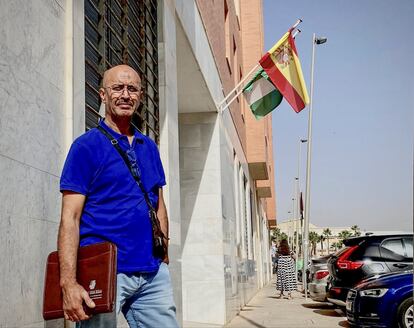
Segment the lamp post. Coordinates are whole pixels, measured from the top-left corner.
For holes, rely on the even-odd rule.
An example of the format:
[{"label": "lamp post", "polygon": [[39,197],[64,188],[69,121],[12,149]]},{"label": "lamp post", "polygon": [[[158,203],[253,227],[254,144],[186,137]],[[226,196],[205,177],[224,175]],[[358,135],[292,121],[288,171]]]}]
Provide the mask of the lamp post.
[{"label": "lamp post", "polygon": [[310,104],[308,120],[308,129],[307,158],[306,181],[306,190],[305,211],[304,224],[303,247],[304,258],[303,269],[303,274],[302,276],[305,295],[305,299],[307,300],[307,277],[306,273],[309,253],[308,250],[309,241],[310,203],[310,187],[311,167],[312,133],[312,117],[313,101],[314,79],[315,46],[326,42],[328,38],[322,37],[316,37],[314,32],[312,40],[312,52],[311,75],[310,100]]},{"label": "lamp post", "polygon": [[[298,168],[297,175],[295,178],[295,183],[296,205],[296,212],[295,229],[296,233],[295,248],[297,258],[298,260],[299,254],[299,233],[302,233],[301,220],[300,222],[301,217],[300,204],[300,173],[301,153],[301,149],[302,143],[308,142],[307,141],[307,139],[299,139],[298,156]],[[297,263],[295,267],[295,273],[296,281],[298,284],[298,268]],[[303,252],[302,254],[302,259],[303,257]]]},{"label": "lamp post", "polygon": [[292,225],[291,223],[292,231],[292,243],[290,244],[290,248],[293,250],[294,245],[295,241],[295,209],[295,199],[293,196],[292,201]]},{"label": "lamp post", "polygon": [[287,237],[288,244],[291,244],[291,221],[290,214],[292,214],[291,210],[286,213],[288,214],[287,217],[287,235],[288,239]]}]

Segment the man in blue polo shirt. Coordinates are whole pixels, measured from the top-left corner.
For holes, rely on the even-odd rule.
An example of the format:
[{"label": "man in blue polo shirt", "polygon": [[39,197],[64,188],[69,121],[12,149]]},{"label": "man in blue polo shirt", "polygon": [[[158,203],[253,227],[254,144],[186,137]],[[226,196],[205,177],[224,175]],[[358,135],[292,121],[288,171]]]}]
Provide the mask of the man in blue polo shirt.
[{"label": "man in blue polo shirt", "polygon": [[[152,247],[153,243],[152,226],[148,214],[149,206],[145,200],[143,192],[137,184],[123,159],[105,135],[94,127],[73,142],[65,163],[61,177],[60,188],[63,195],[61,220],[58,238],[58,245],[60,265],[60,283],[62,288],[64,314],[66,319],[76,322],[78,327],[116,327],[117,314],[122,311],[131,327],[178,327],[168,267],[168,255],[163,259],[154,257]],[[164,236],[168,236],[168,218],[161,188],[165,185],[165,176],[156,144],[131,126],[132,115],[139,105],[141,96],[141,79],[137,72],[127,65],[118,65],[105,72],[100,97],[105,106],[105,119],[100,122],[100,126],[116,140],[132,165],[136,167],[140,175],[143,187],[148,194],[150,202],[156,210]],[[84,301],[89,308],[96,306],[85,290],[76,280],[76,260],[78,247],[101,241],[109,241],[115,243],[118,250],[117,299],[115,312],[88,317],[82,307]]]}]

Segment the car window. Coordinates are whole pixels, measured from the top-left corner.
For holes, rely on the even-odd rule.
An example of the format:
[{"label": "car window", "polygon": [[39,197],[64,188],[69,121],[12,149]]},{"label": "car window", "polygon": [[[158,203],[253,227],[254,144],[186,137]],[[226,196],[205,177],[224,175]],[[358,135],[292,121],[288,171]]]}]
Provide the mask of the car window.
[{"label": "car window", "polygon": [[408,258],[413,258],[413,239],[411,238],[404,238],[404,241],[406,253]]},{"label": "car window", "polygon": [[382,248],[381,246],[381,259],[386,261],[397,262],[404,262],[407,258],[404,256],[396,253],[386,248]]},{"label": "car window", "polygon": [[371,244],[366,247],[364,253],[360,256],[363,257],[365,259],[369,258],[367,259],[379,260],[381,256],[379,252],[378,244]]},{"label": "car window", "polygon": [[405,257],[405,253],[403,245],[401,239],[390,239],[383,241],[383,243],[381,245],[382,248],[392,252],[398,255],[403,256]]}]

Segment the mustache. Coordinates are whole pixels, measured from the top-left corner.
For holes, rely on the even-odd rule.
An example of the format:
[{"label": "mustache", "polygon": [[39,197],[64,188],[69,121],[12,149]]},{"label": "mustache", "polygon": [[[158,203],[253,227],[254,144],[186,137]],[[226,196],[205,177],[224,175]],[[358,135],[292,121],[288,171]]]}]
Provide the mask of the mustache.
[{"label": "mustache", "polygon": [[132,106],[135,104],[131,101],[126,101],[120,100],[116,102],[116,105],[128,105]]}]

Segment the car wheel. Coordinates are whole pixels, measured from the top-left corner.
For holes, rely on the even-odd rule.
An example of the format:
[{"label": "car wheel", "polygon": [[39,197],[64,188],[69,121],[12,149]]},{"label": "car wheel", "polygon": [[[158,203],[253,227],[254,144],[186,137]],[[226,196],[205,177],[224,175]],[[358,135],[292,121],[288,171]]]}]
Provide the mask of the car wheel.
[{"label": "car wheel", "polygon": [[398,308],[398,313],[399,327],[404,328],[413,328],[414,321],[413,312],[413,298],[408,298],[402,302]]}]

